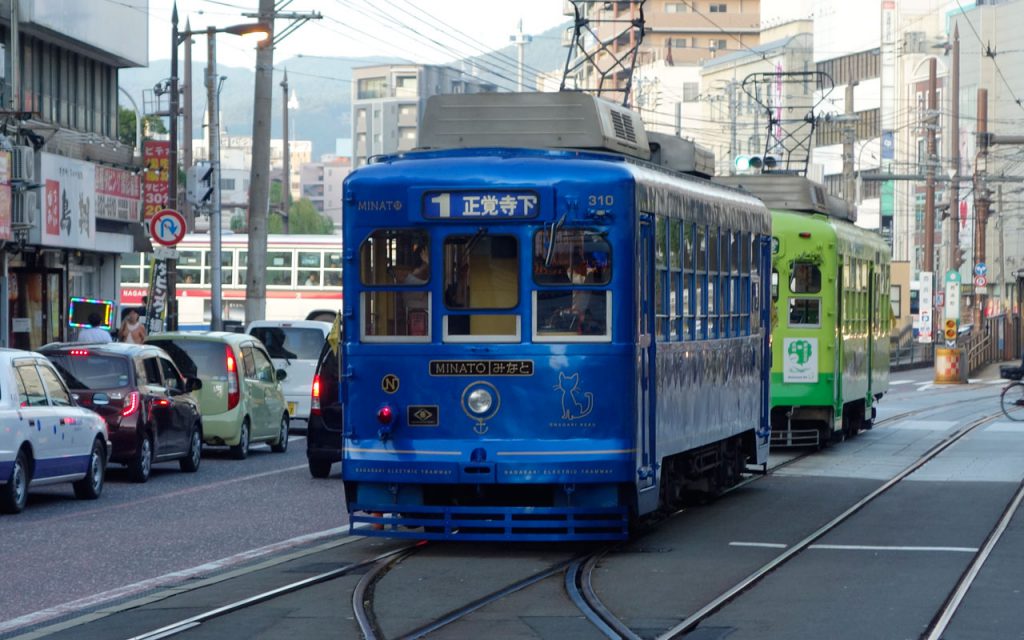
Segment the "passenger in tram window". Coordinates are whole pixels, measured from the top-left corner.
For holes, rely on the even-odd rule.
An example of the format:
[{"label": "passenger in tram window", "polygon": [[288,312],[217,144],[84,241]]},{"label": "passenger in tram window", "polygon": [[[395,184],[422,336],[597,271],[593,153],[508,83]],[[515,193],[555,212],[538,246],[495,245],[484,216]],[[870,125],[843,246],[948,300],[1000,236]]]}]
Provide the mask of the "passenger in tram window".
[{"label": "passenger in tram window", "polygon": [[305,286],[314,287],[319,285],[317,274],[311,272],[307,277],[305,281]]},{"label": "passenger in tram window", "polygon": [[[422,285],[428,283],[430,268],[428,247],[423,244],[414,246],[413,251],[416,261],[412,270],[403,278],[403,284],[410,285]],[[426,310],[428,303],[428,292],[411,292],[404,294],[404,302],[408,310]]]}]

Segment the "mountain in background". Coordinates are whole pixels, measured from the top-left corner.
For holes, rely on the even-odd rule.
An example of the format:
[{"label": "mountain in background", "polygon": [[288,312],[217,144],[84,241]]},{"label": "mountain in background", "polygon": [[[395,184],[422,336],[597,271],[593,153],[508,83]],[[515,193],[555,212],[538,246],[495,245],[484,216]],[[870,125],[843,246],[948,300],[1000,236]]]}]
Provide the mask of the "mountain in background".
[{"label": "mountain in background", "polygon": [[[335,152],[336,139],[351,137],[352,68],[384,64],[411,63],[404,59],[379,57],[341,58],[299,56],[275,63],[271,138],[281,138],[282,117],[281,112],[283,70],[287,69],[290,94],[293,90],[300,107],[289,113],[293,138],[313,141],[313,159]],[[226,77],[221,93],[221,127],[225,135],[252,135],[254,72],[250,69],[218,65],[218,75]],[[514,91],[516,84],[517,55],[515,46],[511,45],[500,50],[479,56],[453,61],[447,65],[498,85],[500,91]],[[524,51],[524,83],[529,90],[536,86],[536,74],[556,72],[560,75],[565,63],[566,49],[560,45],[564,27],[557,27],[536,36]],[[149,67],[122,70],[119,74],[119,84],[142,106],[142,92],[169,78],[170,60],[154,60]],[[193,138],[206,137],[203,125],[206,106],[205,63],[194,63],[192,72],[193,86]]]}]

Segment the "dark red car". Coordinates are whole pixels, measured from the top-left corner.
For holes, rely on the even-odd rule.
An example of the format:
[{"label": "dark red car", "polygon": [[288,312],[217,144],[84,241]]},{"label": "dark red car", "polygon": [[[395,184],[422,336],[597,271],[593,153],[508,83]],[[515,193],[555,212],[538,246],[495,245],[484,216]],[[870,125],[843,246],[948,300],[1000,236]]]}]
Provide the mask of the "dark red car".
[{"label": "dark red car", "polygon": [[183,377],[170,357],[161,349],[153,346],[118,343],[94,344],[49,344],[38,350],[54,364],[66,381],[78,404],[99,413],[107,422],[112,449],[109,461],[126,465],[134,481],[147,482],[153,463],[178,460],[181,471],[192,472],[198,470],[201,458],[202,422],[198,402],[190,393],[202,387],[199,379]]}]

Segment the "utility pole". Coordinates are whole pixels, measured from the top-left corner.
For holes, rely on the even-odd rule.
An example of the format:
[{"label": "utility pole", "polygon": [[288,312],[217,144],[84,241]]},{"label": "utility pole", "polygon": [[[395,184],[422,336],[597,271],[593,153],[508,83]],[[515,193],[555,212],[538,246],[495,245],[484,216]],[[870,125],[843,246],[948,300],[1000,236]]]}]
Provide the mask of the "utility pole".
[{"label": "utility pole", "polygon": [[258,21],[268,24],[270,31],[269,37],[257,47],[257,55],[255,75],[253,131],[252,136],[252,158],[248,204],[249,208],[246,283],[245,318],[246,323],[266,318],[266,256],[269,195],[271,92],[273,68],[273,48],[275,11],[274,0],[259,0]]},{"label": "utility pole", "polygon": [[[249,322],[265,318],[266,302],[266,256],[269,203],[270,137],[272,109],[273,49],[276,44],[289,35],[308,20],[323,18],[318,12],[296,13],[281,13],[275,9],[274,0],[260,0],[257,14],[242,13],[248,17],[254,17],[269,27],[269,37],[258,46],[255,76],[252,158],[249,194],[248,247],[246,278],[245,322]],[[289,19],[294,21],[277,34],[274,30],[275,18]],[[287,0],[282,4],[287,5],[291,0]]]},{"label": "utility pole", "polygon": [[[172,12],[172,45],[169,108],[169,135],[170,141],[168,159],[169,171],[167,209],[177,210],[178,165],[177,158],[179,102],[178,71],[178,61],[177,48],[179,44],[178,15],[175,1]],[[164,305],[166,319],[164,325],[166,331],[176,331],[178,326],[177,312],[176,271],[176,260],[169,258],[166,262],[166,295]],[[152,316],[147,308],[147,317],[152,323]],[[153,304],[154,300],[149,300],[149,306]]]},{"label": "utility pole", "polygon": [[285,69],[283,79],[280,85],[283,89],[282,109],[283,113],[283,175],[281,201],[281,212],[283,223],[283,232],[286,234],[290,233],[290,162],[288,106],[289,96],[287,72]]},{"label": "utility pole", "polygon": [[[185,28],[185,32],[190,35],[184,40],[184,77],[183,98],[184,102],[182,127],[184,134],[182,138],[183,166],[187,169],[193,165],[193,146],[192,142],[193,128],[193,96],[192,73],[192,40],[190,22],[187,18]],[[195,231],[195,215],[190,202],[185,198],[182,204],[182,213],[187,223],[189,231]]]},{"label": "utility pole", "polygon": [[856,194],[856,179],[854,150],[856,137],[856,122],[854,104],[854,95],[856,83],[851,83],[846,86],[845,95],[845,107],[844,120],[847,124],[844,128],[843,157],[844,197],[850,203],[854,202]]},{"label": "utility pole", "polygon": [[960,50],[959,32],[957,24],[954,29],[952,52],[951,85],[950,89],[951,101],[951,116],[950,139],[954,173],[951,177],[949,192],[950,235],[949,242],[950,249],[949,258],[950,269],[959,271],[960,266],[959,253],[959,233],[960,229],[959,208],[959,183],[961,167],[961,159],[959,155],[960,138],[959,133]]},{"label": "utility pole", "polygon": [[1000,307],[1000,313],[1004,308],[1005,302],[1004,298],[1006,277],[1005,272],[1004,238],[1006,231],[1005,225],[1007,218],[1004,208],[1003,201],[1003,188],[1001,183],[997,187],[997,203],[996,214],[998,217],[1000,232],[998,235],[999,259],[1000,263],[999,273],[999,277],[996,284]]},{"label": "utility pole", "polygon": [[924,271],[934,273],[935,229],[935,178],[937,103],[937,60],[931,56],[928,67],[929,71],[926,124],[927,134],[926,179],[924,221],[925,244]]},{"label": "utility pole", "polygon": [[523,33],[523,23],[520,18],[518,25],[518,32],[510,37],[510,41],[516,45],[518,57],[517,76],[517,92],[524,92],[524,49],[526,44],[532,42],[532,37]]},{"label": "utility pole", "polygon": [[218,331],[222,329],[222,280],[221,232],[222,222],[220,178],[221,174],[220,161],[220,138],[218,86],[216,66],[216,29],[209,26],[207,30],[208,50],[208,58],[206,79],[208,120],[208,141],[210,166],[212,170],[211,182],[213,187],[210,216],[211,264],[211,330]]},{"label": "utility pole", "polygon": [[[974,265],[985,262],[986,227],[989,207],[988,191],[986,181],[986,171],[980,168],[983,157],[987,166],[987,158],[989,139],[987,128],[987,90],[980,87],[977,91],[977,146],[978,150],[975,162],[974,177],[975,226],[974,235]],[[975,292],[976,303],[975,322],[979,328],[984,318],[985,288],[977,288]]]}]

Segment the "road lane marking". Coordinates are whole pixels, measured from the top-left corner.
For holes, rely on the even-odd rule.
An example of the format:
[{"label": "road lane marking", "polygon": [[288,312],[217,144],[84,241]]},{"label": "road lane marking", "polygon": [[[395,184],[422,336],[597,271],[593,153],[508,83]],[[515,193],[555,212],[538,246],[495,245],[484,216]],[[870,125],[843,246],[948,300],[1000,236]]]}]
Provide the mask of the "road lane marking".
[{"label": "road lane marking", "polygon": [[729,543],[730,546],[745,547],[768,548],[775,548],[784,549],[789,546],[785,544],[771,543],[745,542],[734,542]]},{"label": "road lane marking", "polygon": [[[74,614],[86,609],[99,606],[113,601],[137,595],[153,589],[180,584],[207,574],[229,568],[239,564],[309,543],[340,535],[347,534],[349,527],[345,526],[306,534],[209,562],[134,583],[44,609],[9,620],[0,622],[0,634],[4,634],[23,627],[34,626],[55,618]],[[334,546],[359,539],[355,537],[347,538],[327,545]],[[201,585],[189,584],[189,590]]]}]

